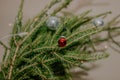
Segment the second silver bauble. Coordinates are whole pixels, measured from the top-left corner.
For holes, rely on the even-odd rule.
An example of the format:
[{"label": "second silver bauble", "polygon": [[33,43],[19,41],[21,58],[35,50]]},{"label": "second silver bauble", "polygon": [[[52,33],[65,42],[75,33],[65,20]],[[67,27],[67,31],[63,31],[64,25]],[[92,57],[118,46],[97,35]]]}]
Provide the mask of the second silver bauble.
[{"label": "second silver bauble", "polygon": [[104,26],[104,22],[102,18],[98,18],[93,20],[93,24],[98,27],[100,26]]},{"label": "second silver bauble", "polygon": [[50,16],[46,22],[47,27],[51,30],[57,30],[59,26],[61,21],[60,20],[58,17],[51,16],[51,18]]}]

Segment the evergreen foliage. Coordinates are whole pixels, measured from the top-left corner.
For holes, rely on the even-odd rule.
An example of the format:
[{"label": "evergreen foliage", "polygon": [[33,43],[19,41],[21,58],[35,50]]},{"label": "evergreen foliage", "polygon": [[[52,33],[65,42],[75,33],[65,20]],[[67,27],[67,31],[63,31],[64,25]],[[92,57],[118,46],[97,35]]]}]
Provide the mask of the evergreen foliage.
[{"label": "evergreen foliage", "polygon": [[[113,32],[119,29],[119,27],[112,27],[112,26],[117,24],[117,20],[118,16],[112,20],[102,27],[94,26],[92,22],[93,19],[101,17],[102,18],[111,13],[112,12],[106,12],[98,15],[92,16],[88,16],[88,14],[92,11],[86,11],[79,15],[74,15],[63,17],[65,16],[61,16],[62,23],[60,24],[58,29],[56,31],[50,30],[48,29],[46,25],[46,21],[49,17],[49,15],[47,15],[47,11],[55,5],[60,2],[62,1],[60,0],[52,0],[52,2],[45,7],[39,14],[32,19],[28,20],[25,24],[22,23],[23,13],[22,14],[24,0],[21,0],[21,4],[18,13],[17,17],[16,17],[13,29],[12,34],[18,34],[23,32],[27,32],[28,34],[23,36],[17,35],[12,36],[10,40],[10,48],[5,45],[4,43],[0,42],[1,45],[5,48],[5,52],[3,56],[3,59],[0,74],[0,80],[72,80],[71,75],[69,71],[73,66],[78,66],[82,68],[83,68],[82,64],[84,63],[82,62],[90,62],[94,61],[108,57],[108,54],[104,52],[104,50],[100,51],[95,49],[95,44],[101,43],[110,39],[117,45],[119,46],[120,44],[119,44],[115,41],[114,40],[112,34],[111,36],[111,32]],[[64,2],[54,10],[51,16],[57,16],[57,13],[68,6],[72,0],[64,0]],[[66,37],[67,41],[67,45],[64,47],[59,47],[58,45],[58,41],[61,35],[62,37],[63,35]],[[93,36],[99,33],[104,31],[108,32],[109,35],[105,38],[90,38]],[[115,35],[118,36],[119,34]],[[101,52],[103,53],[98,53]]]}]

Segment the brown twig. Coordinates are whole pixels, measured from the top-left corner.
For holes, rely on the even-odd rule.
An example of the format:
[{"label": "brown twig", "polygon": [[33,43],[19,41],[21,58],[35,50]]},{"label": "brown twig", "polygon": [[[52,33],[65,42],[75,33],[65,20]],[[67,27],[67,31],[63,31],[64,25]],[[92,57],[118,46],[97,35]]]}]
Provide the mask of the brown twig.
[{"label": "brown twig", "polygon": [[9,50],[10,48],[6,46],[3,42],[0,41],[0,44],[5,48]]},{"label": "brown twig", "polygon": [[16,59],[16,56],[19,49],[19,47],[18,45],[15,51],[15,53],[12,60],[9,71],[8,76],[8,80],[11,80],[13,68],[15,59]]}]

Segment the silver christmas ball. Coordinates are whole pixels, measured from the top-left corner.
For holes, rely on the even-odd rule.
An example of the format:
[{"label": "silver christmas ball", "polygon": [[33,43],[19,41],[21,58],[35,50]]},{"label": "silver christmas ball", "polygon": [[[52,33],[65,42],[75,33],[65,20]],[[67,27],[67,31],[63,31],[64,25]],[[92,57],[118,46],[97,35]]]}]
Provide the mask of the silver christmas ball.
[{"label": "silver christmas ball", "polygon": [[57,17],[52,16],[51,18],[50,16],[46,22],[47,27],[51,30],[57,30],[57,28],[58,28],[60,23],[60,19]]},{"label": "silver christmas ball", "polygon": [[98,18],[93,20],[93,24],[98,27],[101,26],[105,25],[104,24],[104,22],[102,18]]}]

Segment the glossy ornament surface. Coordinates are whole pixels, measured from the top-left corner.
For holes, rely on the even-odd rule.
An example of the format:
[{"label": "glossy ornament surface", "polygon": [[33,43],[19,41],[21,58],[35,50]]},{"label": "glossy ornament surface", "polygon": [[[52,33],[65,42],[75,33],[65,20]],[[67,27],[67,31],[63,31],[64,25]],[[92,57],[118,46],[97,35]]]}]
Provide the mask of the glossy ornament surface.
[{"label": "glossy ornament surface", "polygon": [[51,30],[57,30],[59,26],[60,22],[60,19],[57,17],[52,16],[51,18],[50,16],[46,22],[47,27]]},{"label": "glossy ornament surface", "polygon": [[93,24],[98,27],[100,26],[104,26],[104,22],[102,18],[98,18],[93,20]]},{"label": "glossy ornament surface", "polygon": [[63,47],[66,46],[67,42],[66,38],[64,37],[60,37],[59,42],[58,40],[58,45],[59,47]]}]

